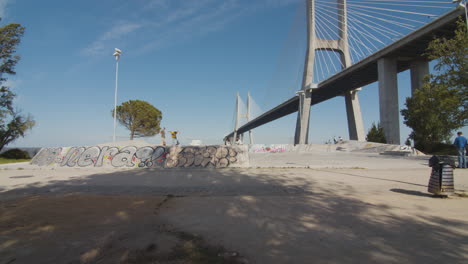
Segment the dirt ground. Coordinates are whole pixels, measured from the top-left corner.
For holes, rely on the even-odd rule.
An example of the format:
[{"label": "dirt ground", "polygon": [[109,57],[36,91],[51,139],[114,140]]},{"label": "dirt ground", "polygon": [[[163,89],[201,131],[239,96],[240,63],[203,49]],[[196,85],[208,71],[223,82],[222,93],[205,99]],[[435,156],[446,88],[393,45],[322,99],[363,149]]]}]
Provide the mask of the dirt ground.
[{"label": "dirt ground", "polygon": [[[427,165],[427,160],[344,154],[331,160],[329,155],[309,154],[295,158],[262,154],[262,162],[281,164],[284,168],[212,169],[180,169],[168,170],[136,169],[132,170],[106,169],[47,168],[9,167],[0,171],[0,264],[37,263],[257,263],[341,264],[374,263],[410,264],[423,263],[468,263],[468,170],[454,170],[456,195],[446,198],[435,198],[427,192],[430,169]],[[290,168],[292,162],[311,167]]]},{"label": "dirt ground", "polygon": [[0,201],[0,263],[145,263],[245,263],[236,253],[228,252],[218,246],[209,246],[201,237],[178,230],[158,218],[159,208],[172,197],[113,196],[82,194],[70,194],[57,196],[37,195],[16,200]]}]

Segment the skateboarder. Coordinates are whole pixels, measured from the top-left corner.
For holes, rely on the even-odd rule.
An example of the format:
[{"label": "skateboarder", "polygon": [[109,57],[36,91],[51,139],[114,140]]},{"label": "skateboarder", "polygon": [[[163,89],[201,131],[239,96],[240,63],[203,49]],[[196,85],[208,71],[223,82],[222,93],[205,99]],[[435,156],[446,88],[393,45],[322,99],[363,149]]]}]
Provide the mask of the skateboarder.
[{"label": "skateboarder", "polygon": [[174,145],[179,145],[179,142],[177,138],[177,133],[178,135],[179,131],[168,131],[171,133],[172,143]]}]

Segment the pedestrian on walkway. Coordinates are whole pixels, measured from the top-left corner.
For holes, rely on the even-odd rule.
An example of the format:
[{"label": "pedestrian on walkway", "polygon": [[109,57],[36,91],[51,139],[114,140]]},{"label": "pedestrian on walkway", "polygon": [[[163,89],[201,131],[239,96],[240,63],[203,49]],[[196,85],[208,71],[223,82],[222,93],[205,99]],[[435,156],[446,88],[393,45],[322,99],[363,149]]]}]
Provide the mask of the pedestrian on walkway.
[{"label": "pedestrian on walkway", "polygon": [[458,135],[454,142],[455,147],[457,148],[458,154],[458,164],[459,162],[458,168],[467,168],[466,157],[466,150],[467,144],[468,146],[467,140],[463,135],[461,131],[456,134]]},{"label": "pedestrian on walkway", "polygon": [[177,133],[178,135],[179,131],[168,131],[171,133],[172,143],[174,145],[179,145],[179,142],[177,138]]}]

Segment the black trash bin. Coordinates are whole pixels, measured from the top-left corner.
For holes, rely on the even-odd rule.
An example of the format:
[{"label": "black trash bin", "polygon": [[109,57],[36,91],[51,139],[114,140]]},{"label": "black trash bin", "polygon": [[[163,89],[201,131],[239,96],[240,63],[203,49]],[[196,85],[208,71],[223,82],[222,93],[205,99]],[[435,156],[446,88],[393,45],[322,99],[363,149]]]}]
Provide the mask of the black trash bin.
[{"label": "black trash bin", "polygon": [[454,187],[453,166],[449,162],[438,156],[432,156],[429,161],[429,166],[432,167],[432,171],[428,187],[428,192],[432,193],[435,195],[439,195],[446,196],[450,195],[454,193]]}]

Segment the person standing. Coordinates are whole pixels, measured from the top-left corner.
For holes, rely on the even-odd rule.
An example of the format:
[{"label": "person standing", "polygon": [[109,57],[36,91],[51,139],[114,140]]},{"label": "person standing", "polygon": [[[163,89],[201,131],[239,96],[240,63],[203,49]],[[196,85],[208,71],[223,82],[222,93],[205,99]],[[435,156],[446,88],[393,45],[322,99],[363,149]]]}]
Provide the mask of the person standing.
[{"label": "person standing", "polygon": [[171,134],[172,140],[172,144],[175,145],[179,145],[179,142],[177,138],[177,133],[179,133],[179,131],[169,131]]},{"label": "person standing", "polygon": [[164,128],[160,131],[161,141],[162,146],[166,146],[165,131],[165,127],[162,127]]},{"label": "person standing", "polygon": [[458,135],[454,142],[455,147],[457,148],[458,154],[458,161],[459,163],[458,168],[467,168],[466,157],[465,149],[468,143],[467,144],[467,140],[463,135],[461,131],[456,134]]}]

